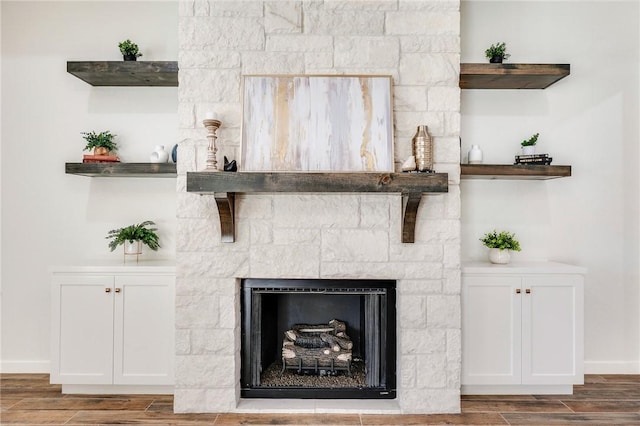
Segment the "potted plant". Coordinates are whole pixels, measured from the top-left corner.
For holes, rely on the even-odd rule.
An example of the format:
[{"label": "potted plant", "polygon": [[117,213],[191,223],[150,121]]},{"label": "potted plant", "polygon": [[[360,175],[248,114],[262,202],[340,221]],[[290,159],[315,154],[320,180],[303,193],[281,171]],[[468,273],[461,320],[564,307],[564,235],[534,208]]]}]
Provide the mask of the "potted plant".
[{"label": "potted plant", "polygon": [[506,53],[506,44],[503,42],[498,42],[500,43],[493,44],[487,49],[485,50],[485,54],[488,59],[490,63],[501,63],[512,55]]},{"label": "potted plant", "polygon": [[94,155],[108,155],[112,151],[117,151],[117,143],[113,140],[116,135],[110,133],[110,131],[105,131],[98,133],[92,131],[90,132],[80,132],[83,136],[87,143],[84,149],[85,151],[93,149],[94,151]]},{"label": "potted plant", "polygon": [[535,154],[535,146],[537,142],[539,135],[539,133],[537,133],[528,139],[522,141],[521,143],[522,153],[525,155],[531,155]]},{"label": "potted plant", "polygon": [[125,255],[130,254],[139,255],[141,252],[141,244],[148,246],[152,251],[157,251],[159,247],[159,238],[156,232],[158,228],[150,228],[156,224],[152,221],[148,220],[141,223],[131,225],[118,229],[110,230],[105,238],[111,240],[108,245],[112,252],[120,245],[124,245],[124,251]]},{"label": "potted plant", "polygon": [[495,230],[486,234],[480,239],[486,247],[490,248],[489,255],[489,259],[491,263],[500,264],[507,264],[510,260],[510,251],[519,251],[521,250],[519,242],[515,238],[515,234],[504,231],[498,232]]},{"label": "potted plant", "polygon": [[127,39],[127,40],[120,42],[118,46],[123,56],[124,61],[136,61],[138,57],[143,56],[139,52],[139,48],[137,44],[132,42],[131,40]]}]

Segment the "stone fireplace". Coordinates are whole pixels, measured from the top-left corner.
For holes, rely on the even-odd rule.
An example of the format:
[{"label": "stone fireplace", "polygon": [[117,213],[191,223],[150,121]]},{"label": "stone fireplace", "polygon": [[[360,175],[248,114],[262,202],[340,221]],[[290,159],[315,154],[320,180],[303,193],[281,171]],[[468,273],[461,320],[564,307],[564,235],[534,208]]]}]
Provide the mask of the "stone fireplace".
[{"label": "stone fireplace", "polygon": [[[396,397],[382,407],[355,398],[340,406],[342,412],[450,413],[460,411],[460,221],[459,182],[459,1],[351,0],[267,1],[196,1],[180,1],[179,110],[181,138],[178,153],[178,219],[176,319],[176,378],[174,411],[181,412],[281,411],[277,399],[261,400],[258,405],[241,397],[242,344],[241,287],[242,279],[391,280],[396,283],[396,312],[395,343]],[[423,196],[417,215],[414,243],[401,243],[402,201],[400,194],[323,193],[238,194],[235,199],[236,242],[223,244],[215,197],[186,192],[186,172],[204,170],[207,145],[202,121],[210,110],[220,118],[218,158],[240,159],[241,83],[245,74],[325,74],[392,75],[394,83],[394,148],[396,171],[411,152],[411,139],[418,125],[426,124],[434,140],[435,171],[448,174],[449,193]],[[327,412],[330,406],[307,400],[296,411]]]}]

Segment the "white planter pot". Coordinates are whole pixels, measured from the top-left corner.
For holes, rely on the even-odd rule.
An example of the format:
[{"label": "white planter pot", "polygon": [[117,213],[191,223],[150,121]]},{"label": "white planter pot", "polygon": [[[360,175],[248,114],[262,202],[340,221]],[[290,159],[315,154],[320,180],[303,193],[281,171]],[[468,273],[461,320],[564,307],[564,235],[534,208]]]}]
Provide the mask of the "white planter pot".
[{"label": "white planter pot", "polygon": [[510,250],[503,250],[495,248],[491,248],[489,252],[489,259],[491,263],[498,264],[508,264],[510,261]]},{"label": "white planter pot", "polygon": [[137,255],[141,253],[141,245],[140,241],[135,241],[131,242],[127,241],[124,244],[124,251],[126,255]]},{"label": "white planter pot", "polygon": [[536,149],[535,145],[530,145],[532,146],[525,146],[521,147],[523,156],[524,155],[533,155],[536,153]]}]

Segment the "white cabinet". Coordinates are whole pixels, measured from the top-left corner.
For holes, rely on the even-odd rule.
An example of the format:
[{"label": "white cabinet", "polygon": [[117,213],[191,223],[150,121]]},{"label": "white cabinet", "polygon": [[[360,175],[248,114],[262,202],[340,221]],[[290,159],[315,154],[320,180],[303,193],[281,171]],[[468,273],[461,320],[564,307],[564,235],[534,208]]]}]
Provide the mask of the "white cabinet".
[{"label": "white cabinet", "polygon": [[[63,392],[143,392],[154,391],[166,392],[174,383],[174,309],[175,275],[173,268],[131,267],[109,268],[88,268],[58,270],[52,274],[52,324],[51,383],[63,383]],[[109,385],[105,386],[89,386],[85,385]]]},{"label": "white cabinet", "polygon": [[499,266],[481,263],[463,265],[462,286],[462,392],[467,394],[478,393],[572,393],[572,384],[583,384],[583,268],[549,262],[533,263],[517,263]]}]

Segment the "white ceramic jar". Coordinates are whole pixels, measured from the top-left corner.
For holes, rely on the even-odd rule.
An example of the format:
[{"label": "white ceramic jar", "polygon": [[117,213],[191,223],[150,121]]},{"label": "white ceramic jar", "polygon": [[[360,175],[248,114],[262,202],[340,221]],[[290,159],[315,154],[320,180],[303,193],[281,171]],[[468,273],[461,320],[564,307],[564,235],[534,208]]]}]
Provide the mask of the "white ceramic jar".
[{"label": "white ceramic jar", "polygon": [[169,157],[169,153],[168,152],[164,150],[164,146],[160,145],[156,145],[154,150],[152,154],[151,153],[150,161],[153,163],[164,163],[168,162]]}]

